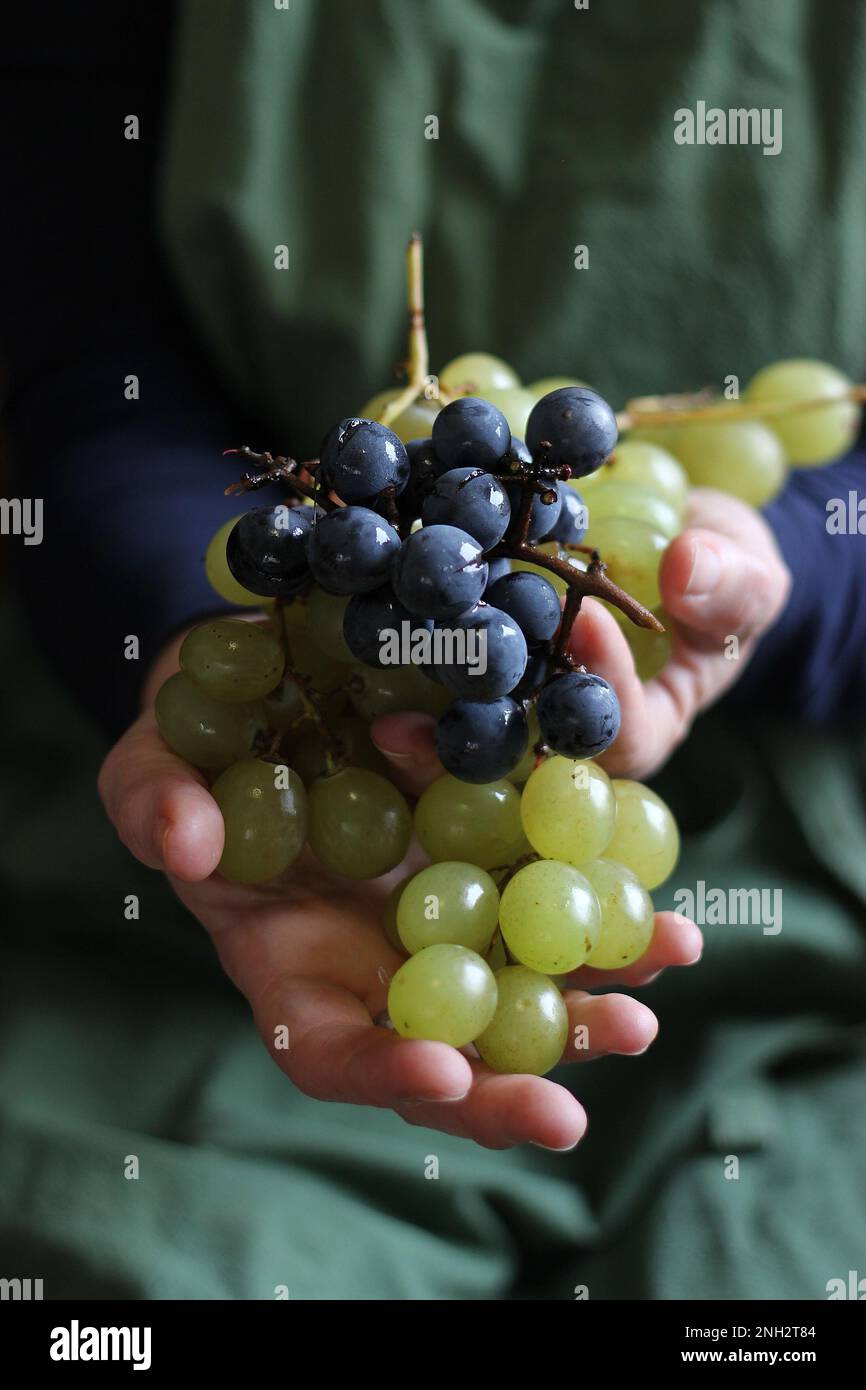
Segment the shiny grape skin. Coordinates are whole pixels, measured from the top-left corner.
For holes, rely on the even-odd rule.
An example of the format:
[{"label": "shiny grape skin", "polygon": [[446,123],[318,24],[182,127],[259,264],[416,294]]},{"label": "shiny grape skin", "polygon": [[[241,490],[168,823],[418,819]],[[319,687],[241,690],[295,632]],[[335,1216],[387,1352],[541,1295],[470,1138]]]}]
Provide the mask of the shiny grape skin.
[{"label": "shiny grape skin", "polygon": [[452,401],[439,412],[433,423],[432,438],[437,457],[450,469],[466,466],[492,470],[503,458],[511,445],[511,433],[506,418],[496,406],[477,397],[461,397]]},{"label": "shiny grape skin", "polygon": [[[481,603],[468,612],[450,620],[448,624],[438,623],[434,626],[434,643],[437,629],[447,629],[455,634],[472,629],[484,634],[486,642],[486,671],[479,670],[481,652],[480,637],[475,639],[471,651],[476,665],[469,664],[470,647],[466,646],[467,661],[436,661],[436,668],[442,685],[460,698],[471,700],[494,700],[508,694],[517,686],[525,671],[528,657],[527,645],[521,630],[509,615],[490,605]],[[452,645],[455,651],[459,648],[456,639]],[[446,656],[451,654],[445,646]]]},{"label": "shiny grape skin", "polygon": [[380,658],[382,630],[389,629],[401,634],[401,624],[408,621],[413,634],[421,629],[432,631],[433,624],[432,619],[421,619],[413,616],[397,598],[389,584],[367,594],[356,594],[350,599],[343,618],[343,634],[347,646],[356,660],[373,667],[382,668],[384,664]]},{"label": "shiny grape skin", "polygon": [[[224,849],[217,870],[225,878],[233,882],[251,884],[268,881],[285,871],[303,849],[307,828],[307,797],[301,778],[293,769],[249,757],[223,771],[212,787],[212,794],[222,812],[225,829]],[[278,788],[275,781],[277,774],[285,784]]]},{"label": "shiny grape skin", "polygon": [[213,619],[192,629],[183,642],[179,655],[181,669],[204,691],[216,698],[229,702],[242,702],[259,699],[273,691],[281,680],[285,663],[285,655],[277,636],[257,624],[235,619]]},{"label": "shiny grape skin", "polygon": [[560,624],[561,612],[559,597],[551,584],[540,576],[524,571],[519,571],[507,575],[488,588],[484,600],[512,617],[521,629],[528,645],[551,641]]},{"label": "shiny grape skin", "polygon": [[556,485],[561,503],[560,515],[550,531],[544,539],[557,541],[562,545],[576,545],[582,542],[588,527],[588,510],[581,496],[565,482],[559,480]]},{"label": "shiny grape skin", "polygon": [[375,512],[364,507],[348,506],[333,511],[319,520],[311,532],[308,549],[309,565],[315,579],[329,593],[345,595],[372,591],[386,582],[391,563],[400,550],[400,538],[395,529]]},{"label": "shiny grape skin", "polygon": [[404,541],[392,563],[391,578],[394,590],[401,603],[412,613],[420,617],[442,620],[455,617],[471,608],[479,601],[487,584],[488,570],[478,542],[466,532],[456,527],[434,525],[415,532]]},{"label": "shiny grape skin", "polygon": [[569,1019],[567,1008],[557,987],[547,976],[521,965],[505,965],[496,971],[498,995],[497,1009],[491,1024],[475,1042],[483,1061],[496,1072],[544,1075],[560,1061],[568,1039]]},{"label": "shiny grape skin", "polygon": [[485,551],[497,545],[507,530],[511,517],[510,501],[500,481],[488,472],[475,468],[464,467],[450,470],[439,477],[430,493],[424,501],[421,514],[425,527],[437,524],[457,526],[475,538]]},{"label": "shiny grape skin", "polygon": [[309,789],[309,844],[317,858],[335,874],[354,879],[363,880],[379,877],[397,866],[405,856],[411,839],[412,819],[407,803],[401,792],[383,776],[363,768],[347,767],[334,774],[316,780]]},{"label": "shiny grape skin", "polygon": [[354,417],[342,421],[329,432],[322,444],[320,455],[320,472],[329,487],[347,504],[368,502],[386,489],[393,488],[397,494],[406,487],[410,473],[410,461],[405,445],[390,429],[376,421]]},{"label": "shiny grape skin", "polygon": [[543,397],[534,407],[527,423],[526,442],[534,457],[543,457],[550,465],[570,467],[573,476],[578,477],[595,471],[616,446],[618,434],[615,416],[607,402],[595,391],[582,387],[563,387]]},{"label": "shiny grape skin", "polygon": [[[541,541],[557,524],[561,516],[562,499],[558,491],[554,502],[545,501],[543,495],[537,492],[533,495],[530,510],[529,526],[526,539],[530,544],[534,545]],[[506,483],[506,489],[511,505],[512,526],[511,530],[512,534],[516,531],[522,510],[523,487],[517,482]]]},{"label": "shiny grape skin", "polygon": [[493,701],[456,700],[440,718],[435,735],[438,755],[447,772],[465,782],[480,784],[495,781],[505,777],[524,755],[528,740],[527,718],[522,706],[513,699],[503,697]]},{"label": "shiny grape skin", "polygon": [[161,735],[172,750],[195,767],[203,770],[218,771],[249,755],[257,734],[268,726],[265,707],[260,701],[235,703],[218,700],[201,689],[182,672],[177,672],[164,682],[156,696],[155,712]]},{"label": "shiny grape skin", "polygon": [[572,671],[553,680],[544,688],[537,702],[537,711],[543,740],[556,752],[563,756],[580,759],[594,757],[610,746],[618,735],[621,717],[619,701],[614,690],[602,677],[588,673]]},{"label": "shiny grape skin", "polygon": [[226,548],[227,565],[235,579],[248,591],[267,597],[293,597],[309,579],[307,553],[310,535],[316,516],[315,509],[307,507],[288,508],[285,504],[269,507],[254,508],[240,518],[229,536]]}]

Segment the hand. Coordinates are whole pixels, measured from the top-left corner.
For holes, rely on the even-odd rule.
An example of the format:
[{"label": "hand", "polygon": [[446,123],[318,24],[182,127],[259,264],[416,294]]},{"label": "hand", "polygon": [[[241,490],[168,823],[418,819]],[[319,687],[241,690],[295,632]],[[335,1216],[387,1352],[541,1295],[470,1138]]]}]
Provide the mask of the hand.
[{"label": "hand", "polygon": [[[660,574],[663,607],[672,621],[674,641],[671,659],[659,675],[645,684],[638,678],[625,636],[610,612],[594,599],[585,600],[572,631],[570,652],[592,671],[605,677],[616,689],[622,710],[622,728],[613,746],[597,760],[612,775],[644,779],[660,767],[688,733],[697,714],[717,700],[742,674],[760,636],[782,612],[790,589],[790,577],[769,527],[753,509],[729,494],[699,488],[690,494],[686,528],[670,545],[663,558]],[[737,638],[738,654],[734,660],[725,654],[731,638]]]},{"label": "hand", "polygon": [[[275,1061],[301,1091],[314,1098],[392,1108],[408,1122],[471,1138],[489,1148],[504,1148],[527,1141],[557,1150],[573,1148],[586,1128],[586,1114],[569,1090],[544,1078],[494,1074],[479,1061],[442,1043],[403,1039],[373,1022],[386,1008],[388,981],[402,962],[381,928],[381,907],[393,884],[414,866],[411,859],[384,880],[363,884],[330,875],[306,849],[286,876],[265,886],[234,885],[214,874],[224,843],[222,818],[202,776],[165,747],[149,706],[108,755],[99,778],[100,795],[123,843],[146,865],[165,870],[178,896],[209,932],[226,973],[249,1001],[260,1035]],[[637,1054],[646,1050],[657,1032],[657,1021],[648,1007],[625,995],[590,996],[591,985],[646,984],[666,966],[696,961],[702,945],[699,929],[675,913],[658,914],[653,942],[642,960],[620,973],[579,970],[566,997],[572,1028],[587,1025],[591,1051],[568,1049],[565,1060],[586,1061],[608,1053]],[[415,795],[442,771],[432,750],[431,721],[423,716],[399,715],[379,719],[372,732],[395,768],[394,779]],[[150,697],[177,665],[177,643],[160,660],[149,686]],[[276,1029],[288,1031],[288,1048],[275,1049]]]}]

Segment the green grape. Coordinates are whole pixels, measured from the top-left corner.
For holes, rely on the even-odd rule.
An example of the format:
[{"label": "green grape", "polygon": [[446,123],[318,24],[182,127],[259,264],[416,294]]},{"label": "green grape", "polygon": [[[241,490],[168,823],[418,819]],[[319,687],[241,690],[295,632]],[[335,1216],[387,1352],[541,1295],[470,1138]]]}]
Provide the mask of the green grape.
[{"label": "green grape", "polygon": [[630,446],[633,444],[650,445],[658,448],[675,457],[676,451],[675,446],[680,425],[651,425],[647,424],[629,429],[626,441]]},{"label": "green grape", "polygon": [[208,545],[205,557],[205,571],[208,582],[219,596],[233,605],[260,608],[267,607],[270,601],[246,589],[236,580],[228,567],[226,556],[226,548],[229,535],[242,514],[238,514],[224,523],[215,534]]},{"label": "green grape", "polygon": [[542,859],[521,868],[507,884],[502,894],[500,909],[500,929],[509,952],[522,964],[545,974],[569,973],[582,964],[597,945],[601,928],[601,914],[595,892],[585,876],[570,864],[550,859]]},{"label": "green grape", "polygon": [[519,387],[506,390],[498,389],[489,389],[483,393],[485,399],[497,407],[505,416],[513,436],[524,439],[528,417],[536,402],[536,396],[530,391]]},{"label": "green grape", "polygon": [[645,523],[614,517],[600,518],[597,523],[591,515],[589,530],[583,542],[598,551],[607,568],[608,577],[648,609],[654,609],[661,601],[658,573],[661,559],[669,541],[660,531]]},{"label": "green grape", "polygon": [[181,671],[167,679],[156,695],[155,713],[161,735],[172,750],[195,767],[204,770],[218,771],[250,755],[257,734],[268,726],[263,702],[228,703],[208,695]]},{"label": "green grape", "polygon": [[225,828],[225,844],[218,868],[223,877],[233,882],[252,884],[267,881],[284,872],[296,858],[303,847],[307,830],[307,796],[300,778],[293,769],[254,758],[249,758],[236,763],[221,773],[212,787],[212,794],[222,812]]},{"label": "green grape", "polygon": [[679,511],[658,495],[631,483],[608,482],[593,491],[590,518],[592,526],[603,518],[616,517],[647,523],[671,541],[682,529],[682,520]]},{"label": "green grape", "polygon": [[546,975],[521,965],[506,965],[495,973],[498,1001],[493,1020],[476,1040],[476,1045],[483,1061],[496,1072],[544,1075],[560,1061],[568,1038],[569,1022],[568,1012],[559,989]]},{"label": "green grape", "polygon": [[778,436],[768,425],[756,420],[734,420],[728,421],[686,424],[679,429],[676,454],[686,470],[693,486],[721,489],[756,507],[761,507],[775,496],[783,486],[787,472],[784,450]]},{"label": "green grape", "polygon": [[539,399],[543,396],[561,388],[577,386],[586,387],[590,384],[581,379],[566,377],[547,377],[529,383],[525,388]]},{"label": "green grape", "polygon": [[643,682],[647,682],[659,674],[669,662],[673,644],[669,619],[662,609],[658,609],[655,614],[665,626],[665,631],[660,633],[641,627],[627,621],[626,634],[635,664],[636,673]]},{"label": "green grape", "polygon": [[391,666],[379,669],[358,663],[351,667],[347,685],[349,695],[353,708],[361,718],[371,721],[379,715],[410,710],[430,714],[438,717],[453,700],[453,696],[442,686],[428,679],[417,666]]},{"label": "green grape", "polygon": [[630,869],[611,859],[601,858],[583,866],[582,871],[596,893],[601,910],[601,933],[587,961],[594,968],[610,970],[623,968],[637,960],[644,954],[652,938],[654,927],[654,915],[652,901],[645,887]]},{"label": "green grape", "polygon": [[[417,438],[426,438],[431,435],[433,422],[441,407],[439,400],[429,400],[421,394],[412,404],[404,409],[388,426],[405,444]],[[359,413],[362,418],[379,419],[388,404],[402,393],[403,388],[385,390],[379,393],[366,403]]]},{"label": "green grape", "polygon": [[279,685],[265,697],[263,702],[267,715],[269,727],[277,731],[286,731],[305,716],[306,704],[303,693],[295,681],[288,675],[284,675]]},{"label": "green grape", "polygon": [[421,796],[415,809],[415,832],[422,847],[431,859],[437,862],[456,860],[472,863],[486,870],[512,863],[521,852],[524,838],[521,826],[519,793],[509,781],[501,780],[485,784],[468,784],[446,774],[430,785]]},{"label": "green grape", "polygon": [[411,837],[412,820],[405,798],[386,778],[365,768],[347,767],[336,773],[316,780],[309,790],[309,842],[314,853],[327,868],[340,875],[354,879],[375,879],[395,868],[405,857]]},{"label": "green grape", "polygon": [[492,389],[509,390],[520,386],[519,378],[511,366],[498,357],[484,353],[470,353],[459,356],[448,363],[439,374],[439,383],[453,395],[474,396],[488,399],[487,392]]},{"label": "green grape", "polygon": [[289,663],[291,669],[310,680],[317,691],[326,694],[346,685],[351,668],[348,663],[340,662],[325,654],[313,639],[305,623],[305,616],[302,611],[299,622],[294,604],[286,610],[287,634],[290,654]]},{"label": "green grape", "polygon": [[406,950],[414,954],[428,946],[443,942],[461,945],[482,954],[489,949],[498,920],[499,893],[495,883],[488,873],[468,863],[448,861],[434,864],[416,874],[408,883],[400,899],[397,916],[399,936]]},{"label": "green grape", "polygon": [[278,640],[271,631],[254,623],[236,619],[213,619],[192,629],[183,642],[179,655],[181,669],[199,687],[214,698],[233,703],[258,699],[275,689],[281,679],[285,662],[284,653]]},{"label": "green grape", "polygon": [[[566,582],[549,570],[530,562],[519,560],[511,560],[511,571],[525,571],[539,575],[547,580],[554,588],[560,597],[565,594],[567,587]],[[558,543],[554,541],[537,544],[534,548],[554,558],[562,558],[563,553]]]},{"label": "green grape", "polygon": [[[333,717],[329,722],[342,760],[349,766],[366,768],[382,775],[388,775],[389,767],[387,761],[373,743],[367,725],[354,715]],[[320,730],[313,718],[306,715],[293,729],[285,745],[286,756],[308,788],[319,777],[325,774],[327,767],[326,746]]]},{"label": "green grape", "polygon": [[605,857],[623,865],[635,874],[647,890],[652,890],[669,877],[679,857],[680,839],[676,822],[667,804],[652,790],[639,782],[627,779],[613,779],[613,785],[616,801],[616,817],[613,835],[605,851]]},{"label": "green grape", "polygon": [[509,963],[509,958],[502,937],[501,932],[497,930],[488,949],[484,954],[484,958],[494,973]]},{"label": "green grape", "polygon": [[508,780],[517,785],[521,785],[526,781],[533,769],[538,755],[535,750],[541,736],[537,713],[535,705],[530,705],[527,709],[528,738],[526,750],[519,761],[509,773]]},{"label": "green grape", "polygon": [[829,462],[848,450],[853,443],[859,426],[860,410],[857,403],[844,397],[851,385],[850,379],[831,365],[812,359],[790,359],[767,366],[752,379],[745,393],[745,400],[751,403],[794,402],[826,398],[836,403],[809,410],[767,416],[765,423],[780,439],[788,462],[793,466],[809,466]]},{"label": "green grape", "polygon": [[345,596],[333,595],[316,586],[310,593],[307,603],[307,629],[313,642],[333,662],[350,664],[355,660],[343,637],[343,618],[349,599]]},{"label": "green grape", "polygon": [[399,934],[397,923],[397,911],[400,898],[404,889],[409,882],[412,875],[402,877],[389,894],[382,909],[382,923],[385,936],[392,947],[404,957],[407,953]]},{"label": "green grape", "polygon": [[401,965],[392,979],[388,995],[388,1010],[396,1031],[403,1037],[444,1042],[458,1048],[469,1044],[486,1029],[495,1014],[498,988],[493,973],[480,955],[459,945],[440,943],[421,950]]},{"label": "green grape", "polygon": [[545,759],[531,774],[524,787],[521,800],[521,813],[524,830],[534,850],[546,858],[559,860],[577,867],[590,860],[596,859],[603,853],[613,834],[616,811],[615,797],[611,781],[605,772],[592,761],[577,761],[558,756]]},{"label": "green grape", "polygon": [[[661,497],[680,513],[687,500],[689,481],[686,472],[673,454],[651,442],[644,442],[630,435],[628,439],[618,443],[611,459],[590,477],[599,481],[635,484]],[[577,482],[578,489],[589,480],[580,478]]]},{"label": "green grape", "polygon": [[662,634],[642,627],[634,623],[618,608],[602,600],[620,626],[627,640],[634,660],[636,672],[642,681],[647,682],[656,676],[666,666],[671,654],[673,643],[671,628],[671,620],[662,608],[655,610],[655,616],[664,624],[665,630]]}]

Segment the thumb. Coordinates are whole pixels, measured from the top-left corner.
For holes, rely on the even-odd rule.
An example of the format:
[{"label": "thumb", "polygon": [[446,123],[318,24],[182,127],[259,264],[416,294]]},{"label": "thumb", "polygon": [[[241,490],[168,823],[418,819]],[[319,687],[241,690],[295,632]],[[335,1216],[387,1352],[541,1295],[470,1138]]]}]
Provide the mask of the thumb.
[{"label": "thumb", "polygon": [[434,738],[436,720],[429,715],[413,712],[380,715],[373,723],[370,730],[374,743],[393,769],[393,781],[409,795],[418,796],[445,771],[437,755]]},{"label": "thumb", "polygon": [[204,778],[164,745],[151,710],[137,720],[107,755],[99,774],[98,788],[107,813],[120,838],[133,855],[149,867],[161,869],[182,880],[195,883],[208,877],[218,865],[223,850],[224,830],[221,812],[204,784]]},{"label": "thumb", "polygon": [[713,531],[695,528],[681,533],[669,546],[662,560],[660,580],[663,607],[698,646],[716,646],[725,636],[749,637],[769,625],[780,610],[785,596],[784,568],[769,554],[755,554],[728,537]]}]

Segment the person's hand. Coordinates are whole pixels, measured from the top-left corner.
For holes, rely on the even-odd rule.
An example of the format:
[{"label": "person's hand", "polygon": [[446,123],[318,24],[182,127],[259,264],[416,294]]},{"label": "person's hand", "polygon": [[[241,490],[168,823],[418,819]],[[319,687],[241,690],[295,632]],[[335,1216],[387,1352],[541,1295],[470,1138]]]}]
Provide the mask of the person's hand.
[{"label": "person's hand", "polygon": [[[222,816],[201,775],[170,751],[159,735],[150,700],[162,681],[178,667],[175,643],[153,671],[146,709],[109,754],[99,777],[100,794],[122,841],[144,864],[166,871],[177,895],[208,931],[228,975],[249,1001],[260,1035],[274,1060],[302,1092],[314,1098],[392,1108],[406,1121],[470,1138],[487,1147],[504,1148],[528,1141],[556,1150],[573,1148],[586,1128],[586,1114],[569,1089],[541,1077],[495,1074],[474,1057],[437,1042],[407,1040],[373,1023],[385,1011],[389,980],[403,960],[388,943],[381,925],[381,906],[395,882],[423,859],[418,852],[385,879],[364,884],[333,876],[306,850],[283,878],[257,888],[232,884],[215,874],[223,843]],[[666,966],[691,963],[699,957],[703,941],[697,927],[675,913],[658,913],[653,941],[643,959],[620,973],[579,970],[565,996],[572,1026],[565,1061],[587,1061],[608,1053],[639,1054],[651,1044],[658,1027],[654,1014],[639,1001],[618,993],[594,997],[586,991],[594,985],[645,985]],[[432,748],[432,722],[424,716],[397,715],[380,718],[372,730],[403,788],[414,795],[442,772]],[[573,1043],[578,1026],[586,1025],[590,1049],[575,1051]],[[275,1046],[281,1030],[287,1030],[288,1047]]]},{"label": "person's hand", "polygon": [[615,743],[597,759],[610,775],[643,779],[659,768],[688,733],[697,714],[716,701],[743,672],[760,635],[777,619],[787,600],[791,579],[768,526],[752,508],[728,494],[699,488],[690,494],[685,530],[667,548],[659,571],[663,606],[671,621],[674,641],[671,658],[659,675],[645,684],[638,678],[625,636],[610,612],[598,601],[586,599],[572,631],[570,652],[590,670],[606,678],[618,693],[623,723]]}]

